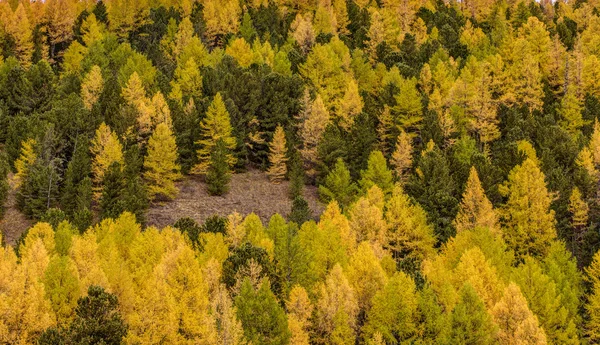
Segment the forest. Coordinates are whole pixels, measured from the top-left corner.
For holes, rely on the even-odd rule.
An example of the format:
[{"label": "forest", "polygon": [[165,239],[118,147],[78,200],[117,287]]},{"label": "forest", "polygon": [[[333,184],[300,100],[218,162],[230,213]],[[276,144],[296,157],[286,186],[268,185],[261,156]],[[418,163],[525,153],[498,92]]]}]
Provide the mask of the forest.
[{"label": "forest", "polygon": [[[599,0],[79,0],[0,0],[0,206],[0,344],[77,344],[366,345],[427,344],[453,345],[600,344],[600,4]],[[148,218],[148,210],[175,202],[188,181],[197,181],[212,203],[250,190],[232,187],[235,177],[253,171],[290,204],[288,212],[215,214],[201,219],[187,213],[163,227]],[[314,209],[306,191],[313,191],[322,208]],[[252,210],[256,201],[248,197],[243,210]],[[28,226],[17,228],[15,218],[23,219]],[[192,208],[206,207],[200,200]]]}]

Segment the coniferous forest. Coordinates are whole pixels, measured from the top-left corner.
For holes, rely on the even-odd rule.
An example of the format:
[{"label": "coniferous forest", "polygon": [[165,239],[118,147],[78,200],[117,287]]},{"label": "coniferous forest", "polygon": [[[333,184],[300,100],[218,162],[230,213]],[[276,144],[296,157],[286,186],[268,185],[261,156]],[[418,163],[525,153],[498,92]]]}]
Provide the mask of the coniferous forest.
[{"label": "coniferous forest", "polygon": [[[597,0],[199,0],[0,0],[0,193],[2,241],[0,248],[0,344],[79,344],[364,345],[429,344],[453,345],[598,344],[600,339],[600,5]],[[202,219],[186,213],[166,226],[154,224],[148,211],[176,202],[192,180],[213,203],[253,188],[233,188],[247,172],[254,172],[288,202],[287,212],[273,212],[267,217],[251,212],[216,213]],[[258,201],[248,197],[242,208],[251,211]],[[190,207],[201,210],[207,206],[199,199]],[[16,219],[28,225],[19,229]]]}]

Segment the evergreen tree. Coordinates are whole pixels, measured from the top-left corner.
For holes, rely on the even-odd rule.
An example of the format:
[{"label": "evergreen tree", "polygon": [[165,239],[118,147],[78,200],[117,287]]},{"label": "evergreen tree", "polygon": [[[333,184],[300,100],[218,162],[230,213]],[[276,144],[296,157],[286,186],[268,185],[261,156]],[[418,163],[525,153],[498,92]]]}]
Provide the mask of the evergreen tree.
[{"label": "evergreen tree", "polygon": [[312,212],[307,202],[302,196],[298,196],[292,200],[292,204],[290,213],[288,216],[288,220],[297,224],[302,224],[312,218]]},{"label": "evergreen tree", "polygon": [[177,159],[177,148],[174,136],[167,124],[163,122],[158,125],[148,142],[148,152],[144,164],[145,171],[144,177],[148,184],[148,197],[153,200],[157,198],[164,197],[168,199],[173,199],[178,193],[178,189],[173,182],[181,177],[179,165],[176,163]]},{"label": "evergreen tree", "polygon": [[[232,130],[229,113],[226,108],[220,93],[217,93],[206,113],[206,116],[200,124],[201,132],[201,139],[195,143],[201,147],[197,150],[198,163],[193,169],[193,173],[207,174],[208,169],[211,164],[212,156],[213,152],[220,151],[219,154],[225,155],[223,158],[229,169],[234,165],[236,160],[230,152],[235,149],[236,143],[235,139],[232,135]],[[215,148],[220,139],[222,142],[223,148],[216,150]],[[223,169],[221,166],[219,169]]]},{"label": "evergreen tree", "polygon": [[228,192],[229,186],[228,186],[231,176],[230,167],[228,162],[229,154],[226,144],[223,139],[218,139],[210,155],[210,161],[206,175],[207,188],[210,194],[215,195],[222,195]]},{"label": "evergreen tree", "polygon": [[546,335],[543,329],[539,325],[537,317],[531,311],[528,307],[526,299],[523,296],[518,286],[511,282],[506,289],[502,298],[494,307],[492,311],[493,318],[498,327],[497,339],[499,344],[504,345],[522,343],[543,345],[547,343]]},{"label": "evergreen tree", "polygon": [[516,253],[520,257],[525,255],[542,256],[547,252],[550,243],[556,236],[554,211],[549,208],[552,201],[551,196],[546,187],[543,174],[537,165],[532,159],[528,158],[520,165],[516,167],[510,172],[507,183],[502,186],[502,191],[508,198],[507,202],[502,211],[505,226],[504,236],[507,243]]},{"label": "evergreen tree", "polygon": [[326,177],[324,183],[319,186],[319,196],[324,203],[328,203],[335,200],[342,209],[346,209],[354,200],[357,190],[357,186],[351,179],[350,172],[341,158],[338,158],[334,167]]},{"label": "evergreen tree", "polygon": [[497,215],[491,203],[486,196],[476,170],[473,166],[470,171],[465,190],[454,225],[457,232],[473,229],[477,227],[488,227],[491,231],[499,233],[498,219]]},{"label": "evergreen tree", "polygon": [[106,124],[102,123],[96,131],[95,138],[92,140],[90,150],[93,156],[92,166],[92,170],[95,193],[95,197],[97,200],[100,196],[101,185],[104,179],[104,174],[113,163],[124,164],[122,146],[114,132]]},{"label": "evergreen tree", "polygon": [[392,154],[390,163],[394,167],[396,175],[400,181],[406,181],[406,173],[410,168],[412,164],[413,160],[412,155],[413,151],[412,140],[406,132],[402,131],[397,138],[395,149]]},{"label": "evergreen tree", "polygon": [[449,344],[496,344],[495,340],[496,326],[492,320],[492,318],[486,309],[484,304],[473,288],[469,283],[465,283],[460,291],[460,297],[459,301],[452,311],[450,325],[451,331]]},{"label": "evergreen tree", "polygon": [[118,162],[114,162],[109,167],[104,176],[102,192],[99,203],[102,218],[116,218],[124,211],[126,207],[123,195],[126,182],[124,178],[121,166]]},{"label": "evergreen tree", "polygon": [[90,286],[88,290],[87,296],[82,297],[77,301],[76,316],[67,329],[63,330],[59,330],[51,328],[45,331],[41,336],[39,342],[41,344],[58,344],[79,343],[96,344],[117,345],[122,343],[127,333],[128,328],[118,311],[118,300],[115,295],[105,292],[104,288],[97,286]]},{"label": "evergreen tree", "polygon": [[417,333],[417,325],[415,321],[417,310],[417,297],[415,289],[415,285],[411,278],[402,272],[398,272],[391,278],[382,290],[378,291],[373,298],[373,306],[367,313],[367,322],[363,328],[365,337],[373,336],[377,333],[381,334],[386,343],[401,343],[410,339]]},{"label": "evergreen tree", "polygon": [[361,172],[361,177],[359,184],[363,191],[366,191],[374,185],[378,186],[384,193],[388,193],[392,191],[393,185],[393,178],[392,173],[388,168],[386,160],[381,151],[374,151],[370,153],[367,168]]},{"label": "evergreen tree", "polygon": [[94,65],[90,71],[83,80],[81,88],[81,97],[83,101],[85,108],[91,111],[93,106],[95,105],[99,98],[104,86],[104,81],[102,76],[102,72],[100,66]]},{"label": "evergreen tree", "polygon": [[272,182],[278,182],[285,179],[287,172],[287,168],[286,164],[287,160],[287,151],[285,134],[283,129],[279,124],[275,130],[272,141],[270,144],[270,149],[269,160],[270,166],[267,172],[267,174]]},{"label": "evergreen tree", "polygon": [[[67,166],[67,170],[66,170],[61,193],[61,208],[68,215],[72,217],[78,208],[78,202],[84,195],[80,194],[80,186],[85,179],[89,179],[91,162],[89,155],[89,143],[82,137],[78,137],[73,155]],[[90,207],[89,203],[86,207]]]},{"label": "evergreen tree", "polygon": [[[239,295],[235,299],[235,305],[237,309],[237,315],[241,322],[244,330],[245,338],[255,344],[268,344],[283,345],[288,343],[290,335],[287,318],[283,309],[278,303],[276,298],[271,290],[267,281],[263,281],[259,288],[255,289],[252,285],[249,279],[246,278],[242,284]],[[259,314],[255,311],[261,311]]]}]

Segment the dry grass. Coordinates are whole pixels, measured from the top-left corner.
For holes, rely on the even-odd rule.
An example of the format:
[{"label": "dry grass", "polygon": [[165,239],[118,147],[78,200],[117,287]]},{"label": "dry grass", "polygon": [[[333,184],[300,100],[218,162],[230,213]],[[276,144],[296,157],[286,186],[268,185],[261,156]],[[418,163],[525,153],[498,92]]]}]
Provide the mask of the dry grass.
[{"label": "dry grass", "polygon": [[16,190],[12,172],[8,177],[10,187],[8,196],[5,205],[4,215],[0,221],[0,228],[2,231],[3,238],[7,244],[14,245],[23,232],[32,225],[32,221],[29,219],[17,209],[16,200]]},{"label": "dry grass", "polygon": [[[286,216],[291,208],[291,202],[288,197],[289,182],[285,181],[279,184],[274,184],[269,181],[265,173],[255,170],[233,175],[230,184],[230,191],[225,196],[210,196],[206,190],[206,185],[197,177],[188,177],[177,184],[180,189],[178,197],[173,201],[151,207],[147,214],[147,224],[162,227],[172,224],[182,217],[189,217],[200,223],[204,222],[207,218],[215,214],[225,216],[235,212],[245,215],[255,212],[265,223],[275,212]],[[313,213],[316,218],[323,210],[323,205],[318,201],[316,188],[307,186],[304,191],[304,195]]]}]

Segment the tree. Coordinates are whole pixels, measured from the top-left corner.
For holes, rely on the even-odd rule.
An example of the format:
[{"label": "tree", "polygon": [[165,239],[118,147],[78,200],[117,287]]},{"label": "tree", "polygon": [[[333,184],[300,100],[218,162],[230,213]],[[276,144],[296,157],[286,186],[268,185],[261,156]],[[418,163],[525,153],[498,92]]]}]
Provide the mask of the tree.
[{"label": "tree", "polygon": [[124,192],[126,185],[126,183],[120,162],[113,162],[108,168],[104,175],[102,190],[99,200],[99,204],[101,212],[102,218],[117,218],[126,208],[126,204],[124,198]]},{"label": "tree", "polygon": [[491,316],[486,309],[483,302],[469,283],[465,283],[460,290],[460,298],[458,303],[452,311],[450,323],[451,325],[450,343],[455,344],[496,344],[495,340],[496,326],[493,321]]},{"label": "tree", "polygon": [[527,158],[522,164],[511,170],[507,181],[501,188],[501,192],[509,198],[502,210],[502,216],[504,223],[504,237],[507,243],[516,253],[519,258],[525,255],[542,256],[547,252],[550,243],[556,236],[554,211],[550,209],[552,198],[546,187],[543,174],[537,165],[531,158]]},{"label": "tree", "polygon": [[288,326],[291,334],[290,341],[290,345],[309,345],[309,336],[308,329],[310,325],[310,318],[314,308],[305,289],[298,285],[296,285],[291,289],[289,300],[285,303],[288,311]]},{"label": "tree", "polygon": [[365,338],[380,333],[386,342],[392,344],[401,343],[410,339],[417,333],[417,325],[415,321],[417,314],[417,297],[415,284],[413,280],[405,274],[401,272],[397,272],[392,276],[384,287],[374,295],[372,308],[367,313],[367,320],[363,329]]},{"label": "tree", "polygon": [[545,332],[539,325],[537,317],[531,311],[528,307],[526,299],[523,296],[518,286],[511,282],[506,289],[502,298],[494,307],[492,311],[493,318],[498,327],[497,339],[500,344],[517,344],[521,343],[542,345],[547,343]]},{"label": "tree", "polygon": [[473,229],[477,227],[486,227],[495,233],[499,233],[498,217],[491,203],[485,194],[480,181],[475,167],[471,167],[470,173],[457,216],[454,223],[457,232]]},{"label": "tree", "polygon": [[25,67],[29,67],[31,64],[31,60],[34,46],[33,45],[33,38],[31,24],[27,15],[26,10],[23,4],[19,3],[11,18],[6,22],[7,26],[6,31],[13,37],[15,44],[15,54],[19,60],[20,63]]},{"label": "tree", "polygon": [[346,209],[354,200],[357,190],[357,186],[351,179],[350,172],[346,166],[342,158],[338,158],[334,167],[326,177],[324,182],[318,189],[320,198],[325,204],[335,200],[342,209]]},{"label": "tree", "polygon": [[[300,150],[304,163],[305,170],[307,175],[314,178],[316,171],[316,167],[319,163],[318,156],[318,148],[326,128],[329,123],[329,113],[324,104],[320,95],[317,95],[315,99],[312,103],[308,104],[308,102],[304,103],[304,108],[299,117],[299,134],[302,141],[302,146]],[[309,95],[305,93],[305,99]]]},{"label": "tree", "polygon": [[37,159],[36,146],[37,144],[35,139],[29,139],[22,142],[21,145],[20,155],[13,165],[15,165],[16,173],[14,177],[15,185],[16,188],[19,188],[23,182],[27,177],[29,171]]},{"label": "tree", "polygon": [[82,82],[81,91],[81,97],[83,101],[85,108],[91,111],[93,106],[98,100],[103,90],[104,85],[104,81],[102,76],[102,72],[100,66],[94,65],[86,76]]},{"label": "tree", "polygon": [[393,187],[393,177],[392,173],[388,168],[386,160],[381,151],[376,150],[370,153],[366,170],[361,171],[361,177],[359,184],[363,191],[370,189],[373,185],[377,185],[384,193],[388,193],[392,191]]},{"label": "tree", "polygon": [[386,285],[388,279],[382,267],[371,246],[367,241],[360,243],[354,254],[350,259],[346,274],[347,278],[355,292],[359,308],[361,312],[365,312],[371,309],[373,297]]},{"label": "tree", "polygon": [[394,152],[392,154],[390,162],[394,169],[396,175],[400,181],[405,181],[407,177],[406,176],[407,171],[409,170],[412,164],[413,160],[412,155],[413,151],[412,140],[410,136],[405,132],[401,131],[396,140],[396,144]]},{"label": "tree", "polygon": [[163,122],[158,125],[148,142],[148,151],[146,159],[144,161],[144,169],[145,167],[144,177],[148,184],[148,195],[152,199],[162,196],[168,199],[173,199],[178,194],[178,189],[173,182],[181,177],[179,165],[176,163],[177,159],[177,146],[172,132],[168,125]]},{"label": "tree", "polygon": [[105,292],[104,288],[97,286],[90,286],[88,290],[87,296],[82,297],[77,301],[76,316],[67,329],[65,330],[48,329],[40,338],[40,344],[60,344],[77,343],[96,344],[117,345],[122,343],[123,339],[127,334],[127,326],[118,311],[118,300],[115,295]]},{"label": "tree", "polygon": [[320,285],[317,290],[319,294],[319,299],[316,305],[316,324],[318,332],[318,336],[327,343],[336,344],[355,344],[355,338],[356,317],[359,309],[355,293],[349,283],[340,265],[336,264],[329,273],[324,284]]},{"label": "tree", "polygon": [[44,281],[46,297],[51,301],[52,307],[56,316],[57,325],[64,325],[70,321],[80,295],[80,290],[78,274],[74,265],[71,259],[65,256],[59,255],[55,255],[50,261],[45,273]]},{"label": "tree", "polygon": [[585,307],[589,317],[586,327],[587,333],[591,341],[598,342],[600,339],[600,250],[594,254],[592,262],[585,270],[586,276],[586,280],[591,284],[591,292],[588,298],[587,304]]},{"label": "tree", "polygon": [[403,263],[409,268],[418,268],[423,260],[433,254],[433,247],[436,242],[432,227],[427,223],[427,215],[423,209],[417,204],[412,203],[401,187],[397,186],[394,190],[391,197],[387,202],[385,208],[385,218],[389,225],[389,231],[387,237],[387,246],[392,252],[395,259]]},{"label": "tree", "polygon": [[297,196],[292,200],[292,204],[290,212],[288,216],[289,221],[294,222],[298,224],[302,224],[312,218],[312,211],[309,206],[307,201],[301,196]]},{"label": "tree", "polygon": [[94,180],[95,197],[97,200],[100,196],[101,184],[103,183],[104,175],[110,166],[114,163],[124,164],[122,146],[114,132],[106,124],[102,123],[96,131],[95,138],[92,140],[90,150],[93,156],[92,166],[93,182]]},{"label": "tree", "polygon": [[307,54],[315,43],[315,37],[316,37],[312,23],[311,17],[307,14],[303,15],[300,13],[298,13],[295,18],[290,27],[291,35],[299,45],[301,49],[303,54]]},{"label": "tree", "polygon": [[[283,309],[279,305],[275,296],[271,290],[267,281],[263,281],[259,288],[255,289],[247,277],[243,283],[239,295],[235,298],[235,302],[238,317],[243,325],[245,337],[254,344],[277,344],[282,345],[288,343],[290,335],[287,318]],[[261,311],[258,315],[255,311]]]},{"label": "tree", "polygon": [[[229,114],[226,108],[220,93],[217,93],[207,111],[206,116],[200,123],[201,135],[201,139],[195,143],[201,147],[197,151],[198,164],[193,169],[193,173],[206,174],[210,165],[211,157],[211,153],[215,151],[223,151],[218,154],[223,154],[226,165],[230,168],[234,165],[236,161],[230,151],[236,148],[236,140],[232,135],[232,128]],[[218,140],[222,141],[223,149],[215,150]]]},{"label": "tree", "polygon": [[92,195],[84,192],[84,184],[90,183],[91,161],[89,155],[89,141],[81,136],[77,137],[73,155],[67,166],[63,183],[61,199],[61,207],[68,216],[73,217],[76,212],[84,208],[91,208]]},{"label": "tree", "polygon": [[566,130],[573,135],[585,124],[581,112],[582,108],[579,100],[578,100],[573,87],[569,87],[561,101],[560,107],[558,111],[562,118],[560,125]]},{"label": "tree", "polygon": [[209,39],[214,45],[219,46],[224,43],[224,36],[230,33],[234,33],[238,32],[241,14],[241,9],[238,1],[232,0],[223,1],[215,0],[209,0],[204,3],[203,15],[206,26],[206,31]]},{"label": "tree", "polygon": [[279,124],[275,130],[272,141],[269,146],[270,148],[269,160],[270,166],[267,172],[267,174],[272,182],[278,182],[285,179],[287,172],[287,168],[286,164],[287,160],[287,150],[285,134],[283,128]]},{"label": "tree", "polygon": [[211,152],[209,165],[206,174],[206,178],[207,188],[210,194],[215,195],[222,195],[228,192],[229,187],[228,185],[231,177],[230,166],[227,160],[230,156],[225,143],[223,139],[219,138],[217,141]]},{"label": "tree", "polygon": [[417,81],[415,78],[409,79],[404,79],[402,78],[398,86],[400,90],[398,94],[395,97],[396,105],[391,109],[397,115],[396,124],[398,125],[406,132],[412,133],[418,130],[423,119],[421,97],[417,89]]},{"label": "tree", "polygon": [[348,86],[344,94],[342,102],[340,106],[340,124],[346,131],[350,129],[354,123],[354,119],[357,115],[361,113],[364,105],[363,101],[359,93],[358,85],[354,79],[351,79],[348,84]]}]

